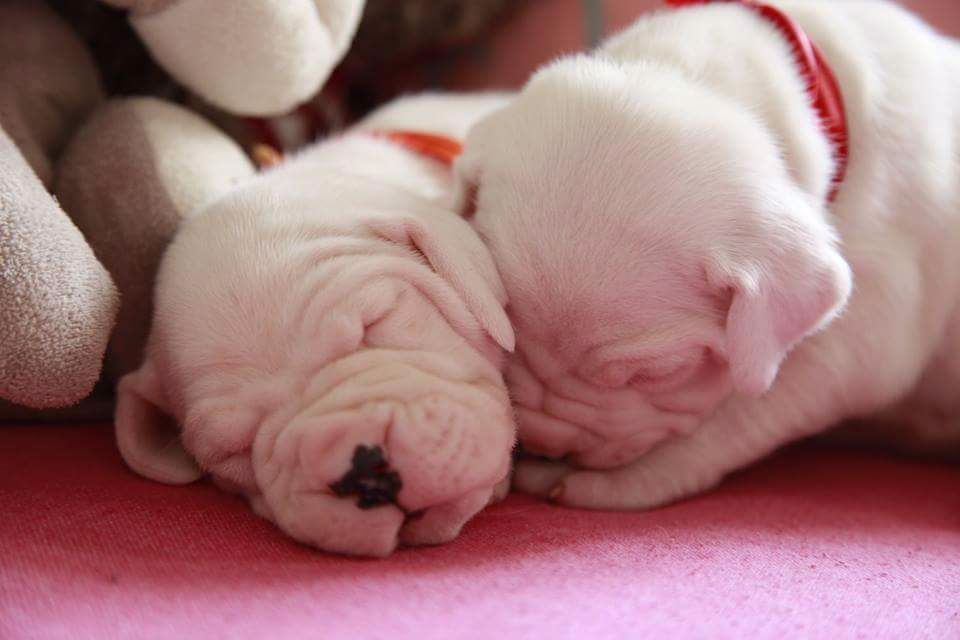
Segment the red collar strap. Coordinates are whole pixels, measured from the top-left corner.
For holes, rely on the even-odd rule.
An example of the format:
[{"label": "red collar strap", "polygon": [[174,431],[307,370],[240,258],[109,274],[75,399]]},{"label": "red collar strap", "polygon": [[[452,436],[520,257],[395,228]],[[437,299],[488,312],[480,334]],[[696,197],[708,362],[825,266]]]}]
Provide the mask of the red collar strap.
[{"label": "red collar strap", "polygon": [[462,144],[456,140],[446,136],[410,130],[376,130],[368,132],[373,136],[386,139],[396,143],[418,154],[439,162],[448,167],[452,167],[454,160],[462,153]]},{"label": "red collar strap", "polygon": [[[462,144],[455,139],[442,135],[406,130],[373,130],[366,133],[375,137],[389,140],[402,146],[413,152],[439,162],[448,168],[452,167],[454,161],[462,152]],[[283,161],[283,153],[279,150],[279,146],[273,138],[254,144],[251,149],[251,155],[258,167],[262,170],[278,165]]]},{"label": "red collar strap", "polygon": [[807,86],[812,105],[820,118],[822,129],[833,144],[836,165],[828,198],[833,201],[845,177],[849,160],[849,135],[843,97],[835,76],[820,50],[794,20],[778,9],[752,0],[666,0],[667,4],[673,6],[682,6],[723,2],[735,2],[754,10],[765,19],[775,25],[786,38],[795,52],[800,73]]}]

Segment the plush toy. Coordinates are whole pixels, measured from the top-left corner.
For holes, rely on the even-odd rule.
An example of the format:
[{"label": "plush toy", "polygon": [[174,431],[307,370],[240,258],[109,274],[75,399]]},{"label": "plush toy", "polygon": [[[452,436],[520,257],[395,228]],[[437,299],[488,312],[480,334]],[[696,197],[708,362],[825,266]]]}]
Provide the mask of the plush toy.
[{"label": "plush toy", "polygon": [[[96,66],[70,26],[38,0],[0,0],[0,415],[22,415],[1,401],[34,408],[60,407],[74,403],[88,394],[99,377],[105,350],[111,379],[137,365],[150,314],[150,291],[157,260],[181,217],[253,170],[242,149],[221,141],[222,135],[196,115],[156,100],[121,100],[104,105]],[[207,0],[109,0],[110,4],[129,10],[129,21],[158,62],[177,80],[217,108],[243,115],[263,115],[286,112],[318,90],[349,45],[363,8],[363,0],[233,0],[228,5]],[[118,317],[119,329],[110,334]]]},{"label": "plush toy", "polygon": [[205,0],[103,0],[109,4],[129,10],[129,21],[157,62],[182,84],[212,104],[230,112],[249,115],[267,115],[285,112],[312,96],[320,87],[346,51],[356,30],[364,5],[363,0],[232,0],[228,3]]},{"label": "plush toy", "polygon": [[110,277],[80,233],[49,192],[55,177],[55,161],[73,131],[103,99],[95,69],[87,51],[68,28],[42,2],[5,0],[0,3],[0,399],[37,408],[68,405],[86,396],[97,380],[104,351],[118,305],[117,293]]},{"label": "plush toy", "polygon": [[[157,64],[131,26],[144,30],[135,16],[129,21],[125,13],[96,0],[46,0],[75,28],[90,49],[102,75],[107,95],[151,95],[189,106],[248,148],[255,142],[268,140],[275,146],[293,150],[318,137],[340,129],[398,95],[431,87],[451,75],[457,60],[482,58],[484,51],[473,46],[497,24],[526,3],[522,0],[365,0],[360,24],[346,54],[318,93],[292,112],[251,122],[249,118],[237,117],[236,109],[225,109],[186,90]],[[276,72],[268,77],[276,79],[282,75]]]}]

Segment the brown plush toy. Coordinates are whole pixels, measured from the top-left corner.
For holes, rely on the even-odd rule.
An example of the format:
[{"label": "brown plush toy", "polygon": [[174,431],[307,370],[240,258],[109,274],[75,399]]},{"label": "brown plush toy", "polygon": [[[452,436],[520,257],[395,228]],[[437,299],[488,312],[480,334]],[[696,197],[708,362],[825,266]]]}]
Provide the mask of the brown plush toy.
[{"label": "brown plush toy", "polygon": [[[290,112],[320,88],[347,50],[364,14],[357,50],[341,71],[338,85],[362,83],[362,77],[391,75],[381,71],[425,48],[451,45],[480,30],[507,6],[506,0],[372,1],[355,0],[101,0],[48,0],[60,17],[41,0],[0,0],[0,420],[109,418],[111,398],[99,397],[68,407],[88,394],[105,365],[100,389],[108,394],[115,380],[139,364],[151,314],[153,280],[160,257],[181,220],[254,173],[252,164],[238,144],[196,112],[207,114],[245,145],[260,139],[258,132],[302,118],[311,126],[294,126],[290,149],[327,130],[322,98],[282,120],[249,120]],[[155,98],[118,98],[105,103],[96,66],[74,32],[74,26],[94,50],[113,90],[152,90],[190,103],[193,111]],[[116,74],[141,82],[117,82]],[[154,62],[174,81],[166,81]]]},{"label": "brown plush toy", "polygon": [[237,182],[252,175],[254,167],[241,148],[199,116],[179,106],[154,98],[113,99],[100,108],[76,135],[61,159],[54,193],[86,235],[123,294],[115,331],[109,343],[105,374],[112,382],[139,365],[152,314],[152,287],[159,261],[180,220],[231,189]]},{"label": "brown plush toy", "polygon": [[[87,396],[98,379],[106,350],[107,383],[138,365],[149,323],[153,278],[159,258],[182,217],[254,171],[241,149],[201,118],[181,108],[150,98],[104,101],[95,64],[68,24],[40,0],[0,0],[0,418],[94,418],[110,405],[104,402],[43,415],[23,410],[68,406]],[[127,12],[129,23],[156,59],[176,80],[219,108],[240,115],[265,115],[286,112],[317,91],[346,50],[358,23],[364,0],[239,0],[228,4],[203,0],[103,0]]]},{"label": "brown plush toy", "polygon": [[119,301],[112,281],[79,231],[50,194],[57,159],[72,132],[103,99],[93,61],[68,27],[43,4],[34,0],[3,0],[0,4],[0,399],[29,407],[42,408],[69,405],[88,395],[99,375],[101,362]]}]

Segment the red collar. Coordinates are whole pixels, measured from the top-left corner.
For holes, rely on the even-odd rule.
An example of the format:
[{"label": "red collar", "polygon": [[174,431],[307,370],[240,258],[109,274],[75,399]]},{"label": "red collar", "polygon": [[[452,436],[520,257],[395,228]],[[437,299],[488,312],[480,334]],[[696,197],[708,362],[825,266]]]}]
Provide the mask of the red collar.
[{"label": "red collar", "polygon": [[454,160],[462,153],[462,144],[456,140],[446,136],[410,130],[375,130],[370,132],[372,136],[388,139],[418,154],[437,161],[448,167],[452,167]]},{"label": "red collar", "polygon": [[834,74],[820,50],[794,20],[778,9],[752,0],[666,0],[668,5],[679,6],[706,4],[713,2],[737,2],[756,11],[764,18],[775,25],[787,39],[796,54],[800,73],[807,87],[812,104],[820,119],[822,128],[834,147],[836,165],[828,198],[831,202],[835,197],[846,174],[849,158],[849,135],[842,92]]},{"label": "red collar", "polygon": [[[449,168],[453,165],[454,160],[462,153],[462,144],[453,138],[441,135],[409,130],[374,130],[366,132],[372,136],[389,140],[398,144],[413,152],[439,162]],[[279,146],[274,139],[261,135],[262,141],[254,144],[251,149],[251,155],[258,167],[262,170],[278,165],[283,161],[283,153],[279,150]]]}]

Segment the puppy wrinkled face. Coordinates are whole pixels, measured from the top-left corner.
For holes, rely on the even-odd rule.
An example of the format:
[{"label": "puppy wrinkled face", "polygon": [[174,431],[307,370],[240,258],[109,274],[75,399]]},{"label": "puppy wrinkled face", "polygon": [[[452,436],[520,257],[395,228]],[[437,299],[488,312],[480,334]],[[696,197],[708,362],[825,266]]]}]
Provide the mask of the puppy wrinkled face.
[{"label": "puppy wrinkled face", "polygon": [[[649,274],[588,274],[589,269],[579,270],[585,281],[558,283],[543,290],[548,295],[514,307],[510,313],[516,324],[518,347],[508,366],[507,377],[517,409],[525,448],[552,457],[569,456],[573,463],[594,468],[624,465],[666,438],[690,433],[731,392],[723,338],[724,309],[730,304],[723,296],[712,296],[701,274],[685,270],[666,256],[648,258],[662,267],[649,269]],[[528,283],[516,282],[507,285],[522,289]]]},{"label": "puppy wrinkled face", "polygon": [[[264,181],[265,194],[240,190],[184,224],[161,265],[149,358],[121,384],[117,426],[123,456],[140,473],[167,482],[189,482],[207,473],[221,486],[245,495],[253,508],[295,538],[324,550],[363,555],[387,555],[399,544],[435,544],[453,539],[465,522],[485,505],[509,469],[515,429],[502,376],[503,347],[512,347],[513,333],[503,309],[502,289],[489,255],[466,222],[420,198],[391,191],[372,215],[355,194],[374,191],[367,181],[357,178],[357,184],[342,179],[301,198],[273,196],[279,187]],[[167,424],[181,428],[174,456],[155,435]],[[334,215],[344,203],[354,203],[356,210]]]},{"label": "puppy wrinkled face", "polygon": [[[751,185],[780,180],[777,150],[762,139],[753,140],[749,125],[732,135],[743,115],[725,115],[725,105],[703,104],[703,98],[647,73],[643,86],[617,65],[581,58],[558,63],[536,75],[517,100],[473,128],[459,170],[461,210],[476,209],[471,221],[491,250],[507,289],[518,347],[508,367],[508,382],[518,409],[520,436],[526,450],[599,469],[626,464],[666,438],[690,433],[732,393],[727,317],[736,288],[718,276],[765,234],[743,213],[763,209],[768,196]],[[699,117],[676,105],[698,104]]]}]

